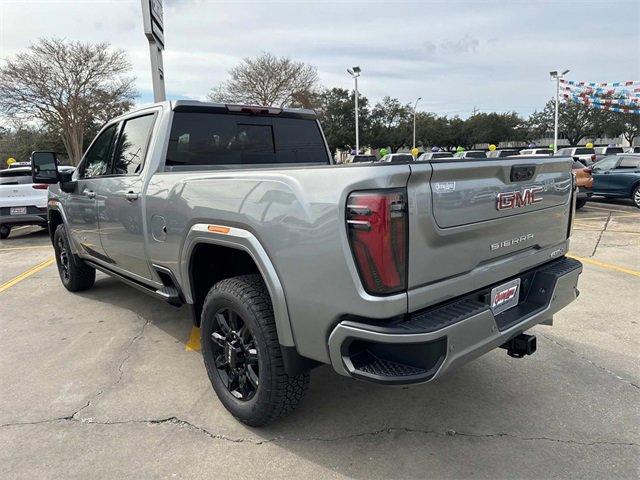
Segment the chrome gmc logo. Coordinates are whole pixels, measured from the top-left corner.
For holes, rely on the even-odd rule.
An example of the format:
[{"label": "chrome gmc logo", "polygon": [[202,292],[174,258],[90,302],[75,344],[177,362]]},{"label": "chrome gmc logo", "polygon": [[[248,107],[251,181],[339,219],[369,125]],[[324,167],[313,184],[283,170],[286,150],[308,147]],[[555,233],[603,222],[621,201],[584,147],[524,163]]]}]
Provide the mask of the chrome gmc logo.
[{"label": "chrome gmc logo", "polygon": [[542,197],[536,195],[543,191],[543,187],[532,187],[524,188],[522,192],[517,191],[500,193],[497,194],[496,206],[497,210],[504,210],[523,207],[529,205],[542,201]]}]

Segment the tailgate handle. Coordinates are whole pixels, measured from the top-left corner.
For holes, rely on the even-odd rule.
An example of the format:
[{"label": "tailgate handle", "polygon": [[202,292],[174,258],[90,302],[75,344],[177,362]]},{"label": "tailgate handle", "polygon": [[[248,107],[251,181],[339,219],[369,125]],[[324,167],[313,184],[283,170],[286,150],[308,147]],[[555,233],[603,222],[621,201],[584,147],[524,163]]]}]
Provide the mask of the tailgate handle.
[{"label": "tailgate handle", "polygon": [[510,179],[513,182],[526,181],[532,179],[535,173],[535,165],[518,165],[511,168]]}]

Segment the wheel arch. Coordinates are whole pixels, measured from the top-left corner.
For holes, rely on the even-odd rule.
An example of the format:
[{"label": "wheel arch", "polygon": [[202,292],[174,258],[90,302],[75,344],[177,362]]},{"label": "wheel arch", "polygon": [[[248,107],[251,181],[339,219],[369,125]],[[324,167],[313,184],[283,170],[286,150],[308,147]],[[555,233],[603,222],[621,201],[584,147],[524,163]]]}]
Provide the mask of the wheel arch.
[{"label": "wheel arch", "polygon": [[[180,264],[183,285],[182,289],[188,303],[192,305],[194,325],[199,326],[200,316],[204,295],[213,284],[222,279],[249,273],[260,274],[266,285],[271,299],[279,342],[284,347],[295,347],[285,296],[284,290],[274,266],[264,248],[256,237],[249,231],[234,227],[223,227],[215,231],[209,230],[209,225],[197,224],[191,227],[183,246]],[[215,262],[217,268],[212,268]]]}]

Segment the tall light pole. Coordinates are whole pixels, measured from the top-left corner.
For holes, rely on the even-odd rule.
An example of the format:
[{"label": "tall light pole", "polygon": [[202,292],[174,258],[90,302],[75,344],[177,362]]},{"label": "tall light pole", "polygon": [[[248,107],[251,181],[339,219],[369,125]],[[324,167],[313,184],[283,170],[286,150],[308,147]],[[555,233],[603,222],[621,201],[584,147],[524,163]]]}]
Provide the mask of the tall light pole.
[{"label": "tall light pole", "polygon": [[421,100],[421,97],[418,97],[414,105],[413,114],[413,148],[416,148],[416,111],[418,102]]},{"label": "tall light pole", "polygon": [[358,77],[360,76],[361,70],[359,66],[355,66],[347,71],[354,79],[355,83],[355,123],[356,145],[356,154],[359,154],[360,151],[359,146],[359,128],[358,121],[359,123],[358,100],[359,95],[358,92]]},{"label": "tall light pole", "polygon": [[555,109],[554,134],[554,147],[553,152],[556,153],[558,149],[558,135],[559,113],[559,99],[560,81],[570,70],[567,69],[560,74],[556,71],[551,71],[550,74],[551,79],[555,79],[556,81]]}]

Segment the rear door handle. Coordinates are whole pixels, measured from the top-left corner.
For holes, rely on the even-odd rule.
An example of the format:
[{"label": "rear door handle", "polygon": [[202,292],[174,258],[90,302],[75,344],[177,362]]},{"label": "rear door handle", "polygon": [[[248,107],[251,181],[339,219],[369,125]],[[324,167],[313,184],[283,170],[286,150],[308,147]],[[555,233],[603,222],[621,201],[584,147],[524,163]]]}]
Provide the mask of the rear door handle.
[{"label": "rear door handle", "polygon": [[126,193],[125,194],[125,199],[129,201],[133,201],[138,199],[139,194],[131,191]]},{"label": "rear door handle", "polygon": [[84,190],[84,192],[82,193],[86,194],[84,195],[90,199],[94,199],[96,197],[96,193],[94,191],[90,190]]}]

